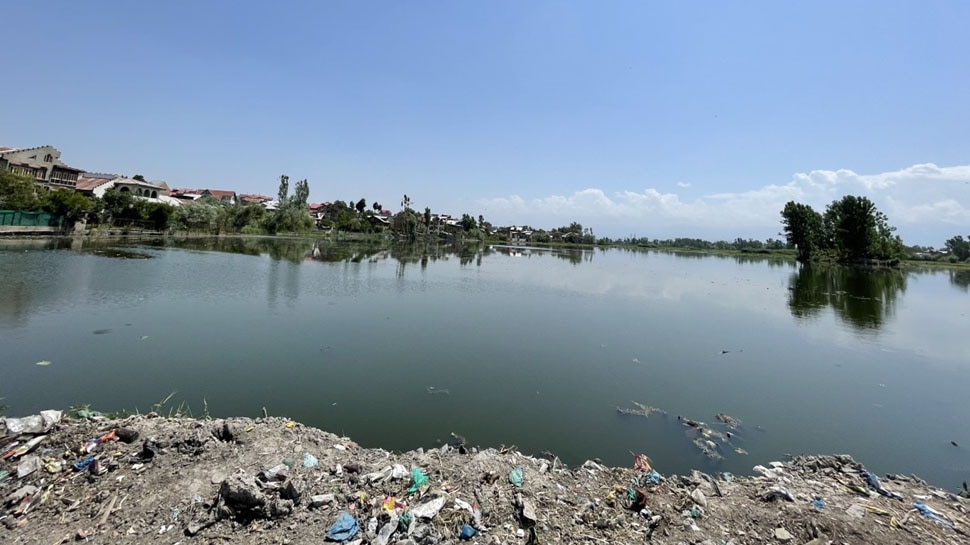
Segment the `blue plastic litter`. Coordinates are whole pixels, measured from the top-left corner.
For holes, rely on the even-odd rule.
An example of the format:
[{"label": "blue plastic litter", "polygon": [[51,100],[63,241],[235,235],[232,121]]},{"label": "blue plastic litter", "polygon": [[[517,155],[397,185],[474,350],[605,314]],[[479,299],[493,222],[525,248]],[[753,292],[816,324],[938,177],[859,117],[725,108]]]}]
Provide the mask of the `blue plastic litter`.
[{"label": "blue plastic litter", "polygon": [[359,530],[359,523],[348,513],[342,513],[328,531],[325,538],[329,541],[343,542],[355,536]]},{"label": "blue plastic litter", "polygon": [[461,540],[467,540],[473,538],[477,534],[477,530],[470,525],[466,523],[462,528],[459,536]]},{"label": "blue plastic litter", "polygon": [[722,474],[722,478],[727,482],[732,482],[734,478],[733,474],[729,472],[723,472]]},{"label": "blue plastic litter", "polygon": [[653,470],[643,476],[643,484],[659,484],[661,479],[661,475],[657,471]]},{"label": "blue plastic litter", "polygon": [[81,471],[91,466],[95,460],[95,457],[90,457],[81,460],[73,464],[72,467],[74,471]]},{"label": "blue plastic litter", "polygon": [[945,519],[941,514],[920,501],[913,502],[913,507],[917,509],[921,514],[934,521],[942,525],[949,527],[953,527],[953,523]]},{"label": "blue plastic litter", "polygon": [[823,500],[819,499],[815,499],[812,503],[813,507],[817,509],[822,509],[825,507],[825,503]]},{"label": "blue plastic litter", "polygon": [[863,471],[862,476],[869,488],[884,496],[902,501],[904,499],[900,495],[885,489],[876,475],[867,471]]},{"label": "blue plastic litter", "polygon": [[520,488],[523,486],[524,476],[524,471],[522,467],[515,467],[510,473],[509,478],[509,482],[513,484],[515,487]]},{"label": "blue plastic litter", "polygon": [[319,466],[319,461],[316,457],[309,453],[304,453],[302,463],[305,468],[314,468]]}]

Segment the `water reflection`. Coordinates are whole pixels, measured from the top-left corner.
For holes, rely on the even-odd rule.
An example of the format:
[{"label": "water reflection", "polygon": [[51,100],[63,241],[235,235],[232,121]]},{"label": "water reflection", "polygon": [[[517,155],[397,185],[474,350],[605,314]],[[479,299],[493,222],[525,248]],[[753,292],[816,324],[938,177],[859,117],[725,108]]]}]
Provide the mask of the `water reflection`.
[{"label": "water reflection", "polygon": [[859,332],[876,332],[894,315],[899,294],[905,292],[907,275],[899,270],[873,270],[849,267],[812,264],[801,266],[789,279],[789,307],[793,316],[802,320],[817,317],[824,308],[831,307],[841,320]]},{"label": "water reflection", "polygon": [[970,291],[970,269],[960,269],[958,270],[949,270],[949,276],[950,282],[956,287],[961,289],[964,291]]}]

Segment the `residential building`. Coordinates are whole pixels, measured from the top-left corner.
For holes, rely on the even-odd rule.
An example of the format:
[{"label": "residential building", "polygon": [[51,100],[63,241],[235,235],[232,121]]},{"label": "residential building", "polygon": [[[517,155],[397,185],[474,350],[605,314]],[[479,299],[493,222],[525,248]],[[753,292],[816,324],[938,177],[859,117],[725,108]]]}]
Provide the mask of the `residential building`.
[{"label": "residential building", "polygon": [[180,205],[180,200],[170,196],[170,190],[165,182],[148,182],[111,174],[89,173],[83,173],[78,180],[76,191],[102,199],[107,191],[113,190],[129,194],[134,197],[155,202],[160,202],[176,206]]},{"label": "residential building", "polygon": [[101,198],[106,191],[114,187],[114,180],[122,177],[116,174],[94,173],[90,173],[86,172],[79,175],[75,188],[76,191],[90,197],[96,197]]},{"label": "residential building", "polygon": [[64,187],[71,188],[75,187],[79,176],[83,171],[64,164],[60,159],[61,152],[52,146],[47,145],[31,148],[18,148],[0,147],[0,168],[5,168],[17,174],[31,177],[38,183],[46,187]]},{"label": "residential building", "polygon": [[238,194],[237,197],[238,202],[243,205],[256,204],[267,205],[265,204],[273,201],[273,198],[268,196],[256,194]]},{"label": "residential building", "polygon": [[236,194],[234,191],[206,189],[201,192],[203,197],[207,196],[213,198],[222,203],[227,204],[236,204],[237,200]]}]

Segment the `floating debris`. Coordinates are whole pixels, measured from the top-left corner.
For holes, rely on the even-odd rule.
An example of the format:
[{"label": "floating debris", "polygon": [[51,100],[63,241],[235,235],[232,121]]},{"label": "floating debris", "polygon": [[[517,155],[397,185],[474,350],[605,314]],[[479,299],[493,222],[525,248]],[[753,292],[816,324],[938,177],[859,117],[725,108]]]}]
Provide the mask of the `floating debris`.
[{"label": "floating debris", "polygon": [[706,439],[716,439],[724,443],[727,443],[730,435],[708,428],[702,427],[698,429],[702,436]]},{"label": "floating debris", "polygon": [[712,460],[722,460],[723,458],[719,451],[719,445],[713,441],[706,439],[703,437],[698,437],[693,440],[694,445],[707,457]]},{"label": "floating debris", "polygon": [[638,364],[641,363],[639,359],[637,358],[633,358],[632,361],[632,363]]},{"label": "floating debris", "polygon": [[735,452],[740,455],[748,455],[749,453],[745,449],[741,448],[735,448]]},{"label": "floating debris", "polygon": [[621,414],[648,417],[655,413],[667,416],[667,412],[661,409],[640,403],[634,401],[630,401],[636,408],[625,408],[617,407],[617,412]]},{"label": "floating debris", "polygon": [[51,365],[52,362],[48,360],[43,360],[36,362],[36,365],[39,366],[47,366]]},{"label": "floating debris", "polygon": [[680,416],[678,416],[678,420],[681,420],[685,425],[689,427],[698,429],[703,427],[705,423],[698,421],[694,420]]},{"label": "floating debris", "polygon": [[737,428],[741,422],[737,419],[731,416],[724,413],[718,413],[716,416],[717,420],[723,423],[729,427],[733,429]]},{"label": "floating debris", "polygon": [[446,389],[439,389],[429,385],[426,389],[427,393],[431,395],[450,395],[450,390]]},{"label": "floating debris", "polygon": [[91,332],[95,335],[100,335],[107,334],[113,331],[109,328],[107,329],[98,329]]}]

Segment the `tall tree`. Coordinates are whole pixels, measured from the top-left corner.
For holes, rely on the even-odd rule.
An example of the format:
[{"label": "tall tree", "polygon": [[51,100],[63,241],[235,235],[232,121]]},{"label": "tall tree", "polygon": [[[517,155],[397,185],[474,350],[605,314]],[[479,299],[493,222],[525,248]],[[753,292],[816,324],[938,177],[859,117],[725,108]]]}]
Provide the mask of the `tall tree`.
[{"label": "tall tree", "polygon": [[791,200],[785,206],[781,213],[784,230],[788,243],[796,246],[798,253],[798,260],[803,262],[811,259],[818,251],[824,247],[824,239],[823,220],[822,216],[808,205],[797,203]]},{"label": "tall tree", "polygon": [[958,235],[946,241],[945,246],[952,256],[960,261],[964,261],[970,258],[970,240],[965,240],[962,236]]},{"label": "tall tree", "polygon": [[288,199],[289,177],[285,175],[281,175],[280,180],[278,192],[278,208],[283,206]]},{"label": "tall tree", "polygon": [[381,212],[382,210],[382,205],[376,201],[372,202],[372,207],[375,212]]},{"label": "tall tree", "polygon": [[296,182],[295,189],[294,198],[296,203],[302,206],[306,206],[308,204],[309,194],[309,188],[307,179]]},{"label": "tall tree", "polygon": [[841,199],[833,202],[827,207],[824,217],[825,229],[829,242],[837,251],[840,259],[849,261],[863,259],[897,259],[902,253],[902,241],[892,233],[896,230],[888,224],[888,218],[866,197],[847,195]]},{"label": "tall tree", "polygon": [[362,197],[356,204],[356,210],[359,212],[357,213],[362,215],[364,211],[366,208],[366,200]]}]

